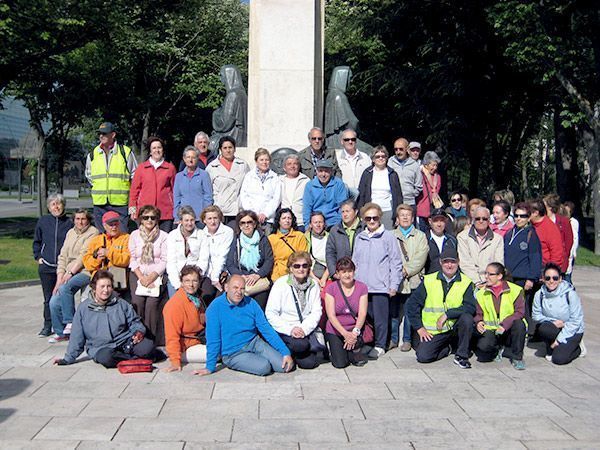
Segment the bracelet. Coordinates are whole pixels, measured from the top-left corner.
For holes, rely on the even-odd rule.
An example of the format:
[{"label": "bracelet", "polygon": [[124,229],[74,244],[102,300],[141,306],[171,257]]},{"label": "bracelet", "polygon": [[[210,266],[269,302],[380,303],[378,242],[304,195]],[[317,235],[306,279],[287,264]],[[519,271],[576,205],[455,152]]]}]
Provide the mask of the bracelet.
[{"label": "bracelet", "polygon": [[357,327],[353,328],[352,332],[358,336],[360,336],[361,332],[362,331],[358,328]]}]

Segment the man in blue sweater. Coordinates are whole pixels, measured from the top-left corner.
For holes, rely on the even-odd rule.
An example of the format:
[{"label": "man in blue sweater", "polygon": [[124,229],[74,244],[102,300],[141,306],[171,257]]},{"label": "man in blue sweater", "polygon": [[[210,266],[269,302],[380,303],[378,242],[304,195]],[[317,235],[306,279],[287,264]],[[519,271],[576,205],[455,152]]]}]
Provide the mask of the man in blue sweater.
[{"label": "man in blue sweater", "polygon": [[[244,295],[245,281],[241,275],[233,275],[225,286],[225,293],[216,298],[210,305],[206,312],[206,327],[207,357],[206,368],[195,371],[196,375],[207,375],[215,371],[218,357],[220,354],[223,362],[228,368],[257,375],[264,376],[274,372],[289,372],[293,367],[294,363],[289,350],[267,320],[259,305],[251,298]],[[259,336],[259,332],[267,342]]]},{"label": "man in blue sweater", "polygon": [[326,220],[326,224],[328,229],[341,221],[340,206],[349,196],[347,187],[342,180],[333,176],[333,165],[331,161],[326,159],[322,159],[317,162],[317,177],[313,179],[306,185],[303,198],[303,216],[305,224],[310,223],[310,217],[312,212],[319,211],[323,213]]}]

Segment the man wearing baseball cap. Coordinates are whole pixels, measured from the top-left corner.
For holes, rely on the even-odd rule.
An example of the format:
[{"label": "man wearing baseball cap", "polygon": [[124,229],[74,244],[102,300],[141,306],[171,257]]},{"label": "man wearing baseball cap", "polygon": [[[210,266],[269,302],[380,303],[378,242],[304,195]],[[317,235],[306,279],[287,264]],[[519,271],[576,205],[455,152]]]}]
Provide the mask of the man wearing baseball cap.
[{"label": "man wearing baseball cap", "polygon": [[428,219],[429,229],[425,232],[429,246],[429,251],[427,261],[425,267],[425,273],[427,274],[439,271],[441,268],[439,261],[439,257],[443,250],[449,247],[458,249],[457,238],[447,232],[447,227],[449,220],[447,213],[441,208],[435,208]]},{"label": "man wearing baseball cap", "polygon": [[130,148],[116,141],[116,133],[114,125],[109,122],[104,122],[98,127],[99,144],[87,155],[85,173],[87,179],[91,186],[91,193],[93,205],[93,213],[96,227],[102,230],[102,219],[105,212],[112,211],[118,213],[122,231],[126,231],[128,223],[128,206],[130,186],[137,164],[134,154]]},{"label": "man wearing baseball cap", "polygon": [[86,270],[93,276],[96,271],[102,269],[108,269],[113,266],[125,269],[129,266],[130,258],[130,253],[128,248],[129,234],[121,232],[121,218],[120,214],[114,211],[109,211],[103,214],[101,221],[103,227],[104,233],[96,236],[90,239],[85,255],[83,257],[83,263]]},{"label": "man wearing baseball cap", "polygon": [[325,216],[327,229],[341,221],[340,205],[348,198],[348,190],[342,180],[333,176],[334,167],[331,160],[327,159],[320,159],[317,163],[316,170],[317,176],[310,181],[306,186],[303,198],[303,216],[305,225],[310,223],[311,212],[318,211],[322,212]]},{"label": "man wearing baseball cap", "polygon": [[422,162],[420,158],[421,150],[421,145],[419,142],[415,141],[411,141],[408,146],[409,150],[409,156],[419,164],[419,167],[422,163]]},{"label": "man wearing baseball cap", "polygon": [[473,318],[476,308],[476,301],[474,297],[473,282],[459,270],[458,254],[456,248],[448,247],[441,252],[440,257],[441,270],[425,276],[422,283],[411,295],[407,301],[406,306],[410,323],[418,336],[413,337],[413,346],[416,350],[417,361],[423,363],[433,362],[444,358],[450,354],[451,342],[456,347],[456,354],[453,363],[462,369],[467,369],[471,367],[469,360],[469,348],[473,327]]}]

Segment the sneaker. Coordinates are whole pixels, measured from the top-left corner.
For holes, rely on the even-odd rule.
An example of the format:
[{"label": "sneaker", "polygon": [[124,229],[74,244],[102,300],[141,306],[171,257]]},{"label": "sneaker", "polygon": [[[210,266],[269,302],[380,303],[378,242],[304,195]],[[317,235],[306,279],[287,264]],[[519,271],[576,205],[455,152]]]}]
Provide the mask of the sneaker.
[{"label": "sneaker", "polygon": [[524,361],[520,360],[513,360],[512,363],[513,367],[517,370],[525,370],[525,365]]},{"label": "sneaker", "polygon": [[375,360],[379,358],[381,356],[385,354],[385,350],[382,348],[378,347],[374,347],[368,354],[368,359]]},{"label": "sneaker", "polygon": [[41,329],[37,336],[41,338],[43,338],[48,337],[52,335],[52,331],[51,328],[47,328],[45,327]]},{"label": "sneaker", "polygon": [[409,342],[403,342],[403,343],[400,348],[400,351],[403,352],[409,352],[412,348],[411,343]]},{"label": "sneaker", "polygon": [[579,345],[580,349],[580,353],[579,357],[583,358],[584,357],[587,355],[587,349],[584,343],[583,339],[582,339]]},{"label": "sneaker", "polygon": [[48,339],[48,343],[53,344],[61,342],[68,341],[69,340],[69,336],[67,335],[60,336],[56,334],[55,334]]},{"label": "sneaker", "polygon": [[398,347],[398,342],[396,342],[390,341],[390,344],[388,346],[388,351],[389,351]]},{"label": "sneaker", "polygon": [[460,357],[461,356],[455,356],[454,361],[454,363],[462,369],[470,369],[471,367],[471,365],[468,359]]},{"label": "sneaker", "polygon": [[504,349],[504,347],[500,347],[500,348],[494,360],[494,361],[499,363],[500,361],[501,363],[503,355]]},{"label": "sneaker", "polygon": [[71,331],[72,323],[67,323],[69,324],[66,324],[63,331],[63,335],[67,335],[71,334]]},{"label": "sneaker", "polygon": [[361,367],[368,363],[368,357],[360,353],[353,353],[352,356],[351,361],[350,361],[353,366]]},{"label": "sneaker", "polygon": [[546,360],[550,362],[552,361],[552,356],[550,353],[548,356],[548,353],[545,357]]}]

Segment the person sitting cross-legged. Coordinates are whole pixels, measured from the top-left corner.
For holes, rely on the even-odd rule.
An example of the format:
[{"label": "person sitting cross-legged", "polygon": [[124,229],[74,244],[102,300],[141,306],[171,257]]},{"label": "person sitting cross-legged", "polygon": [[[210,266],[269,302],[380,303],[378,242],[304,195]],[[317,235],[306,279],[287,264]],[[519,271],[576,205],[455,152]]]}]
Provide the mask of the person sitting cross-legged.
[{"label": "person sitting cross-legged", "polygon": [[473,315],[475,311],[475,299],[473,293],[473,282],[459,270],[459,262],[456,249],[448,246],[440,254],[441,270],[425,276],[423,282],[411,295],[406,304],[410,323],[418,335],[418,339],[413,342],[416,352],[417,361],[423,363],[430,363],[444,358],[450,354],[451,345],[458,341],[454,363],[463,369],[470,368],[469,355],[469,346],[473,328]]},{"label": "person sitting cross-legged", "polygon": [[214,300],[207,309],[206,317],[207,325],[206,331],[207,349],[207,357],[206,368],[195,371],[196,375],[207,375],[216,371],[217,358],[220,354],[225,366],[231,369],[262,376],[275,372],[288,372],[293,369],[294,363],[289,350],[277,333],[267,321],[263,312],[258,303],[251,298],[244,295],[245,287],[245,279],[240,275],[233,275],[225,284],[225,292]]},{"label": "person sitting cross-legged", "polygon": [[70,338],[66,353],[63,358],[55,358],[54,365],[67,365],[75,363],[80,354],[85,350],[90,358],[107,368],[115,368],[119,361],[141,358],[151,358],[156,353],[153,341],[145,337],[146,329],[130,304],[118,296],[113,289],[113,276],[110,272],[103,270],[98,270],[91,279],[90,286],[91,290],[90,297],[80,304],[73,319]]}]

